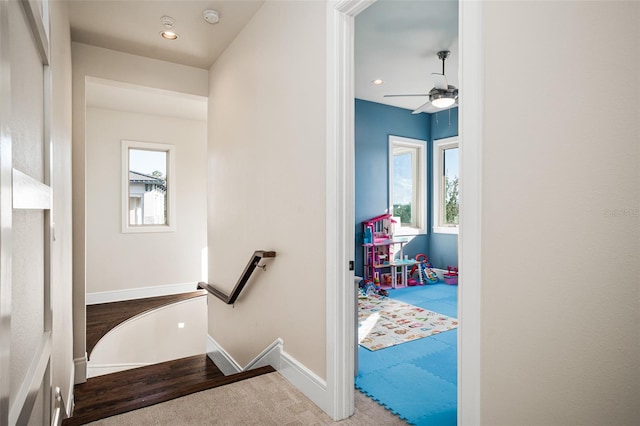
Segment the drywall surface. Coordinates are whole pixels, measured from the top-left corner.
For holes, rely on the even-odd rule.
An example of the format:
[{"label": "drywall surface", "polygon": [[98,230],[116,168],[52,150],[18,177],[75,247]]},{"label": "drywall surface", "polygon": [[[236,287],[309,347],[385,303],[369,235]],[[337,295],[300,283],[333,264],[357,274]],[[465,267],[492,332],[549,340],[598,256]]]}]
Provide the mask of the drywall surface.
[{"label": "drywall surface", "polygon": [[86,156],[85,125],[85,85],[87,77],[94,77],[119,82],[201,96],[208,96],[208,72],[205,70],[123,53],[78,43],[72,43],[73,101],[73,227],[74,348],[74,355],[76,362],[76,382],[84,381],[83,365],[86,366],[85,307],[86,260],[85,256],[87,236],[85,232],[86,222],[85,195],[88,190],[85,185]]},{"label": "drywall surface", "polygon": [[204,354],[206,349],[207,315],[207,302],[206,297],[196,297],[141,314],[121,324],[109,332],[98,342],[90,355],[88,366],[90,377],[150,364],[158,363],[191,356]]},{"label": "drywall surface", "polygon": [[[202,273],[202,251],[206,245],[206,122],[94,108],[87,108],[86,115],[86,226],[86,260],[86,294],[193,282],[194,291]],[[174,232],[121,233],[122,188],[122,140],[139,141],[175,145],[176,227]]]},{"label": "drywall surface", "polygon": [[[640,173],[640,2],[488,2],[484,4],[484,123],[482,172],[481,423],[487,425],[530,424],[633,425],[640,419],[640,333]],[[607,95],[616,87],[615,97]]]},{"label": "drywall surface", "polygon": [[325,57],[325,5],[321,2],[266,2],[244,29],[210,69],[208,156],[208,224],[209,282],[229,292],[255,249],[275,250],[278,256],[268,264],[266,272],[258,270],[235,306],[228,306],[211,296],[209,303],[209,334],[239,363],[244,366],[277,338],[283,338],[285,351],[317,375],[324,378],[326,373],[325,254],[325,97],[326,62]]}]

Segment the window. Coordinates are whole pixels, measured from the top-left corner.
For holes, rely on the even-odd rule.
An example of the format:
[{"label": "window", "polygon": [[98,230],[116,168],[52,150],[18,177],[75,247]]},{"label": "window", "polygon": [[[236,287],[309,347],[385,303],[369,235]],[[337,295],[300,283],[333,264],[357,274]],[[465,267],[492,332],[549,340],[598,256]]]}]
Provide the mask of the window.
[{"label": "window", "polygon": [[458,234],[459,212],[459,163],[458,158],[459,150],[457,137],[453,137],[434,141],[434,175],[433,179],[434,185],[434,207],[433,211],[434,223],[434,232],[439,233],[447,233]]},{"label": "window", "polygon": [[175,147],[172,145],[122,140],[122,197],[123,201],[122,228],[122,233],[149,232],[169,232],[175,230],[175,178],[174,167]]},{"label": "window", "polygon": [[394,234],[399,235],[414,235],[426,232],[426,141],[395,136],[389,136],[389,210],[393,215],[396,222]]}]

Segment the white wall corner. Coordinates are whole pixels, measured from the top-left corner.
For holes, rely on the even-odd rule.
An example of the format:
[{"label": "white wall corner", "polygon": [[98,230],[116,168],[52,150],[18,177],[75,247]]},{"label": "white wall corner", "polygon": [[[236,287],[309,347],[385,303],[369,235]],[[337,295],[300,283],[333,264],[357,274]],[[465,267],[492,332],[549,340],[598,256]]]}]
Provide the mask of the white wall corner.
[{"label": "white wall corner", "polygon": [[86,382],[87,378],[87,371],[88,357],[85,351],[84,357],[74,358],[74,384],[78,384]]},{"label": "white wall corner", "polygon": [[172,284],[167,285],[127,289],[101,292],[86,293],[86,304],[90,305],[120,301],[139,299],[184,293],[192,292],[197,290],[197,282],[190,282],[186,283]]}]

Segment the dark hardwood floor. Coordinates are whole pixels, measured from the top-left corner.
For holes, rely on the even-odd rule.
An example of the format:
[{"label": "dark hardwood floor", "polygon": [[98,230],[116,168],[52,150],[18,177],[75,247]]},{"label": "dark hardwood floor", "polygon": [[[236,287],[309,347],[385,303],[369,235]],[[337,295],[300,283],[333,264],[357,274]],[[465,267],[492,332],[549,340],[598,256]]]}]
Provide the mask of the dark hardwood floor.
[{"label": "dark hardwood floor", "polygon": [[269,366],[232,375],[225,376],[205,354],[129,370],[88,379],[86,383],[75,386],[75,407],[73,417],[63,420],[63,426],[80,425],[108,417],[170,400],[201,391],[221,386],[276,371]]},{"label": "dark hardwood floor", "polygon": [[117,302],[89,305],[86,308],[86,349],[89,359],[92,351],[96,344],[107,332],[128,319],[145,312],[162,306],[196,297],[206,296],[207,292],[204,290],[198,290],[193,292],[148,298]]}]

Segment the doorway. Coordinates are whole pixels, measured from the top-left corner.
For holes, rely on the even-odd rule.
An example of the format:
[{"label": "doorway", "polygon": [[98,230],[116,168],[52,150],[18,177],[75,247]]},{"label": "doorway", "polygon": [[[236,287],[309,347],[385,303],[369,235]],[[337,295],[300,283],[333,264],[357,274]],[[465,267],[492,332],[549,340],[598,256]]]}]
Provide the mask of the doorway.
[{"label": "doorway", "polygon": [[[353,258],[354,225],[353,218],[353,134],[354,122],[350,107],[353,101],[353,49],[354,17],[367,8],[372,2],[356,0],[328,6],[331,10],[328,29],[329,67],[334,71],[329,73],[328,87],[330,111],[327,142],[328,150],[327,212],[339,212],[328,216],[327,242],[337,248],[327,259],[327,385],[329,393],[328,412],[336,419],[345,418],[353,412],[353,378],[349,376],[353,369],[353,293],[350,286],[342,284],[353,280],[353,273],[341,268]],[[461,270],[458,317],[463,325],[459,328],[458,355],[458,424],[478,424],[480,420],[480,257],[480,193],[481,183],[480,154],[482,147],[481,129],[482,119],[482,46],[482,5],[478,2],[460,2],[459,7],[461,59],[460,88],[464,90],[460,110],[460,135],[464,139],[461,144],[460,177],[462,182],[460,191],[464,201],[461,206],[460,225],[459,265]]]}]

